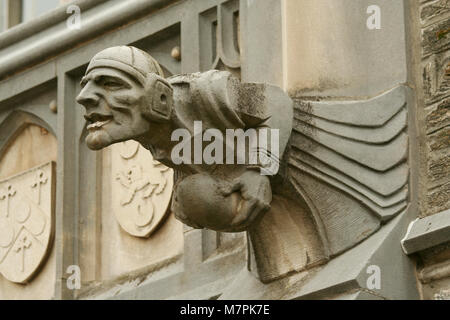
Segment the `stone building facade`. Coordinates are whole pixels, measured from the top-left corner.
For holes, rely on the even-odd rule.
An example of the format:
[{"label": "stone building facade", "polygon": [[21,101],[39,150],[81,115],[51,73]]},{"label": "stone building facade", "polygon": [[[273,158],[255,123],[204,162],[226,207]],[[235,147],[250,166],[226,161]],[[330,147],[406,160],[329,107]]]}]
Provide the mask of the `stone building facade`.
[{"label": "stone building facade", "polygon": [[[450,0],[126,0],[88,0],[62,1],[47,13],[30,10],[32,0],[17,6],[3,0],[0,32],[0,299],[450,299],[450,201],[449,162]],[[228,71],[243,82],[264,83],[280,87],[289,94],[295,106],[286,171],[306,201],[296,208],[275,195],[271,209],[262,222],[247,232],[231,233],[191,228],[176,219],[170,209],[171,196],[178,173],[154,160],[151,154],[135,141],[126,141],[95,152],[85,145],[87,130],[82,108],[75,100],[81,89],[80,82],[92,57],[105,48],[128,44],[150,53],[160,64],[166,77],[215,69]]]}]

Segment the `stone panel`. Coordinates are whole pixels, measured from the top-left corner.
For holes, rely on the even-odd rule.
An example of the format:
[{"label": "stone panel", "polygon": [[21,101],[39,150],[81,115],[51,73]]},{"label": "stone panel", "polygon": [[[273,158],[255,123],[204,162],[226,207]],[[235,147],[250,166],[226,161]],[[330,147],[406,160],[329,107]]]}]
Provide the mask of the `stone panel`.
[{"label": "stone panel", "polygon": [[43,165],[21,173],[0,182],[0,273],[9,281],[23,284],[28,283],[37,272],[45,261],[53,240],[54,230],[54,162]]},{"label": "stone panel", "polygon": [[[106,149],[103,154],[102,201],[102,210],[101,261],[101,279],[111,279],[132,271],[148,268],[156,264],[160,264],[164,261],[171,261],[183,252],[183,232],[182,225],[167,209],[173,183],[173,175],[172,170],[165,170],[163,165],[155,164],[149,152],[136,144],[130,141],[128,146],[117,144]],[[131,177],[135,178],[139,172],[146,174],[141,182],[147,179],[149,183],[135,193],[130,204],[124,206],[120,204],[124,197],[131,195],[130,190],[123,187],[117,179],[117,173],[127,169],[129,160],[124,159],[123,156],[131,158],[133,152],[134,162]],[[134,222],[146,220],[150,204],[151,202],[153,206],[153,213],[149,223],[140,227]],[[142,212],[136,211],[138,207],[137,200],[143,200]],[[145,191],[149,191],[153,191],[149,197],[145,197]],[[133,206],[130,210],[127,206]],[[138,146],[135,151],[134,147]]]},{"label": "stone panel", "polygon": [[168,206],[171,198],[173,186],[173,170],[154,160],[149,152],[145,150],[136,141],[128,141],[116,144],[112,148],[112,181],[110,181],[112,188],[112,205],[115,216],[122,229],[131,235],[138,237],[149,237],[152,232],[157,228],[164,219],[168,211]]},{"label": "stone panel", "polygon": [[[0,180],[8,180],[8,178],[30,169],[52,161],[56,161],[57,155],[57,142],[54,136],[42,127],[33,124],[29,124],[20,130],[13,136],[13,140],[9,142],[1,157],[0,164]],[[56,273],[56,256],[54,246],[48,246],[50,250],[42,265],[35,270],[35,274],[29,278],[27,284],[23,284],[15,283],[0,275],[0,300],[35,299],[50,299],[54,297],[54,292]],[[51,184],[51,176],[48,172],[44,171],[48,180],[44,184],[45,176],[41,185],[41,202],[49,196],[48,189]],[[39,190],[37,185],[27,194],[36,202]],[[25,253],[27,258],[33,244],[32,243]],[[35,213],[36,205],[31,208],[30,216]],[[45,205],[51,205],[48,201]],[[44,258],[41,254],[37,256]],[[45,167],[48,171],[50,167]],[[38,172],[34,171],[30,175]],[[13,201],[10,206],[14,206]]]},{"label": "stone panel", "polygon": [[[305,0],[301,1],[285,0],[284,5],[284,80],[284,88],[296,96],[357,96],[361,97],[373,96],[406,81],[405,48],[405,36],[402,28],[404,11],[403,1],[367,0],[356,1],[348,0],[337,1],[333,0]],[[367,8],[372,5],[378,5],[381,10],[381,29],[369,30],[366,25],[368,17]]]},{"label": "stone panel", "polygon": [[36,125],[27,125],[22,131],[18,132],[16,139],[13,140],[2,156],[0,170],[0,180],[49,161],[56,161],[57,156],[56,153],[57,142],[54,136],[45,129]]}]

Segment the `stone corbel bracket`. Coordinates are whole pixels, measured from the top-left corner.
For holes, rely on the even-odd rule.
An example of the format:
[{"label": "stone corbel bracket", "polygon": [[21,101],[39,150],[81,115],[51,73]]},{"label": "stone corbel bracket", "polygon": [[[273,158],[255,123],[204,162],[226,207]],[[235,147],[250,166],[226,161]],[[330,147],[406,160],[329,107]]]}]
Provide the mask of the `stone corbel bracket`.
[{"label": "stone corbel bracket", "polygon": [[450,241],[450,210],[446,210],[439,213],[412,221],[405,236],[401,242],[402,247],[405,254],[409,255],[444,243]]},{"label": "stone corbel bracket", "polygon": [[410,223],[404,237],[401,241],[401,246],[404,253],[410,257],[415,257],[411,260],[416,262],[416,274],[419,281],[418,284],[423,299],[448,299],[448,284],[450,280],[450,260],[445,258],[450,244],[450,210],[446,210],[439,213],[424,217],[418,218]]}]

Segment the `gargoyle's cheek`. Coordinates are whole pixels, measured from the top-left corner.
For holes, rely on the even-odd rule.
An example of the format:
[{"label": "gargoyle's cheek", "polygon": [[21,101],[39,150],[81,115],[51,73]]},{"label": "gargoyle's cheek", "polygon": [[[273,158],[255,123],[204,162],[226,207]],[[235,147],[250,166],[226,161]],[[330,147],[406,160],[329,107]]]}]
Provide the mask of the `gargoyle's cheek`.
[{"label": "gargoyle's cheek", "polygon": [[130,109],[124,108],[114,108],[112,112],[113,117],[113,121],[115,124],[116,125],[123,125],[130,126],[132,119],[132,115]]},{"label": "gargoyle's cheek", "polygon": [[127,95],[122,94],[118,95],[109,98],[110,104],[109,102],[110,109],[111,107],[113,113],[126,115],[129,117],[133,117],[140,112],[141,108],[140,104],[142,99],[137,98],[132,95],[127,94]]},{"label": "gargoyle's cheek", "polygon": [[201,174],[196,174],[184,178],[177,186],[174,192],[172,208],[176,217],[179,217],[180,220],[188,220],[195,225],[213,230],[220,231],[228,229],[233,219],[236,215],[240,196],[237,192],[227,196],[223,196],[220,192],[219,186],[216,180],[207,175]]}]

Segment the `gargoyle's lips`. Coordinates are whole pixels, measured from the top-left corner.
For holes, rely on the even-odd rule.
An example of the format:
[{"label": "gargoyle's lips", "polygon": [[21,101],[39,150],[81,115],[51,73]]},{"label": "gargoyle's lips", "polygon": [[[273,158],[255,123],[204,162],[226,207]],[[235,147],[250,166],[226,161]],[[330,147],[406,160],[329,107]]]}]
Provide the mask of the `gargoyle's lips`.
[{"label": "gargoyle's lips", "polygon": [[88,123],[89,123],[87,127],[88,130],[95,130],[99,129],[103,126],[110,122],[112,120],[113,116],[109,114],[91,113],[89,114],[84,116]]}]

